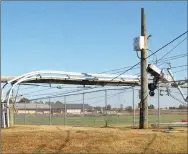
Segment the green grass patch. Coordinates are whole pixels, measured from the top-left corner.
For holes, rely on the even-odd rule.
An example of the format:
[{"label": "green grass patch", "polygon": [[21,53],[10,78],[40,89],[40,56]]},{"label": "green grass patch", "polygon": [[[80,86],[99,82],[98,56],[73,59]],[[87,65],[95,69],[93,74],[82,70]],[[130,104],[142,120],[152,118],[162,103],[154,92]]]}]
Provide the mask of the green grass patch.
[{"label": "green grass patch", "polygon": [[[124,115],[120,116],[104,116],[84,117],[66,117],[66,121],[64,123],[64,117],[62,116],[60,117],[56,116],[52,116],[51,120],[51,124],[54,125],[63,125],[65,124],[69,126],[83,126],[96,127],[105,126],[106,124],[106,120],[108,126],[113,125],[132,125],[133,123],[133,117],[129,115]],[[18,117],[15,116],[15,124],[20,125],[26,124],[27,125],[49,125],[50,123],[50,118],[47,116],[28,115],[24,118]],[[179,122],[184,119],[188,119],[186,115],[161,115],[160,118],[160,122],[163,123]],[[155,115],[149,115],[148,119],[148,123],[150,124],[152,123],[156,123],[158,120],[157,116]],[[140,124],[139,123],[139,117],[137,116],[136,115],[135,120],[136,125]]]}]

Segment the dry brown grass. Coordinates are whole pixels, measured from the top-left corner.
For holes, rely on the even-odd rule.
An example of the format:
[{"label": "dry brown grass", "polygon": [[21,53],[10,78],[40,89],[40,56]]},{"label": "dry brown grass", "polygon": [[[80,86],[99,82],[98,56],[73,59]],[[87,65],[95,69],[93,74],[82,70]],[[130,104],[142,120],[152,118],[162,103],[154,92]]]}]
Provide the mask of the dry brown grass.
[{"label": "dry brown grass", "polygon": [[52,126],[18,126],[8,129],[2,130],[2,147],[3,153],[72,153],[76,152],[83,153],[187,153],[187,129],[181,129],[181,131],[177,133],[164,133],[150,130],[145,130],[118,128],[88,128],[74,127]]}]

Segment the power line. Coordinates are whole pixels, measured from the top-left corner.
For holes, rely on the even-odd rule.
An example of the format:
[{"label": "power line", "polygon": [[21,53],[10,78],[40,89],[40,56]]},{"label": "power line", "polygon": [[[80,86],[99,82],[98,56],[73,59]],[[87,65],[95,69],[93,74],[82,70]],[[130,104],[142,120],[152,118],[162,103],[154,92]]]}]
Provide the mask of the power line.
[{"label": "power line", "polygon": [[[88,90],[90,90],[95,88],[97,87],[92,87],[94,88],[90,88],[81,90],[77,90],[69,91],[67,93],[67,91],[63,93],[61,92],[62,93],[57,92],[53,93],[54,94],[53,95],[41,97],[42,98],[36,98],[39,99],[46,99],[50,97],[50,98],[61,97],[67,94],[74,95],[78,95],[81,93],[71,94],[70,93],[83,91]],[[52,94],[52,93],[46,93],[44,94],[32,95],[32,98],[34,96],[38,96]],[[181,81],[188,81],[186,80],[176,80],[176,82]],[[83,92],[86,93],[92,93],[93,91],[91,92]],[[105,91],[103,90],[98,90],[97,92],[100,91]],[[120,90],[122,89],[118,89],[116,90]],[[97,91],[95,91],[93,92],[95,92]]]},{"label": "power line", "polygon": [[[178,39],[187,33],[188,31],[185,32],[174,39],[165,45],[160,48],[156,51],[152,53],[152,54],[147,57],[148,58],[155,54],[164,48]],[[118,77],[132,69],[139,64],[141,63],[139,62],[137,63],[136,64],[132,66],[128,69],[124,71],[115,77],[111,80],[109,81],[112,81]],[[93,88],[89,88],[91,89],[95,88],[94,86]]]},{"label": "power line", "polygon": [[[178,92],[172,92],[172,91],[169,93],[174,93],[182,95]],[[186,95],[184,92],[183,95]]]},{"label": "power line", "polygon": [[178,65],[180,66],[170,67],[172,68],[176,68],[185,67],[186,66],[187,68],[188,65]]},{"label": "power line", "polygon": [[88,90],[90,90],[98,87],[91,87],[93,88],[88,88],[76,90],[68,91],[61,93],[63,92],[60,92],[48,93],[44,94],[32,95],[29,97],[35,96],[39,96],[44,95],[53,94],[53,95],[41,97],[40,99],[46,99],[50,97],[51,98],[59,97],[60,96],[64,96],[66,94],[75,93],[73,92],[78,92]]},{"label": "power line", "polygon": [[[175,60],[181,58],[183,58],[188,55],[187,53],[185,54],[181,54],[177,55],[162,59],[158,61],[159,66],[163,65],[164,63],[165,65],[167,61],[171,60]],[[119,71],[111,74],[115,74],[123,72],[125,70],[121,70],[123,71]],[[136,69],[141,68],[139,67],[141,66],[137,67],[136,67],[131,70]],[[123,69],[125,68],[121,68],[117,69],[113,69],[116,70],[118,70]],[[154,61],[150,61],[149,63],[156,62]],[[128,66],[128,68],[130,67],[132,66]]]},{"label": "power line", "polygon": [[177,55],[170,57],[166,58],[162,60],[160,60],[160,63],[165,62],[171,60],[178,59],[183,57],[188,56],[188,54],[179,54],[181,55]]},{"label": "power line", "polygon": [[[188,32],[188,31],[187,31],[183,33],[171,41],[160,48],[154,52],[146,58],[147,59],[161,50],[169,45],[175,41],[180,38]],[[136,66],[140,64],[140,62],[137,63],[130,68],[121,73],[115,77],[110,81],[112,81],[117,78],[123,74],[127,72]],[[144,59],[144,60],[145,60],[146,59]]]},{"label": "power line", "polygon": [[169,60],[174,60],[182,58],[186,58],[184,57],[188,56],[188,54],[184,54],[180,55],[174,56],[167,58],[166,58],[162,61],[158,63],[163,63],[158,66],[165,64],[167,64],[165,63],[171,61]]},{"label": "power line", "polygon": [[[160,64],[162,62],[164,63],[159,65],[163,65],[165,62],[166,61],[172,60],[184,57],[186,55],[188,55],[188,54],[181,54],[179,55],[178,55],[170,57],[164,59],[163,60],[163,61],[159,62],[161,60],[162,60],[162,59],[161,57],[158,61]],[[49,87],[49,86],[40,85],[34,84],[20,84],[23,85],[29,85],[36,86]],[[133,68],[133,67],[135,66],[129,66],[127,67],[122,67],[125,68],[132,67],[130,68],[128,69],[132,69],[131,68],[133,69],[136,69],[141,67]],[[123,69],[121,68],[117,69],[115,69],[111,71]],[[45,91],[47,89],[43,90],[39,90],[41,91]],[[56,87],[50,87],[53,88],[58,88]],[[64,87],[62,88],[66,88],[68,87]],[[125,73],[124,70],[123,73]],[[149,57],[152,55],[148,56]],[[75,87],[70,87],[73,88]],[[26,89],[27,89],[27,88],[23,88]],[[153,54],[155,54],[154,52]],[[29,88],[31,87],[27,87]],[[48,92],[47,94],[49,94]]]},{"label": "power line", "polygon": [[[121,92],[118,93],[114,94],[113,94],[109,97],[108,98],[114,97],[125,92],[126,91],[130,89],[132,89],[132,87],[128,88],[123,90],[125,91]],[[100,102],[104,100],[99,100],[101,101],[97,101],[93,103],[90,104],[95,104]],[[136,88],[135,90],[137,90]]]},{"label": "power line", "polygon": [[[37,84],[28,84],[22,83],[18,85],[27,86],[34,86],[32,87],[21,88],[20,90],[30,89],[38,87],[51,87],[48,85],[49,86]],[[50,88],[58,88],[56,87],[50,86],[52,87]]]},{"label": "power line", "polygon": [[[154,54],[156,58],[156,62],[155,60],[156,66],[158,62],[157,58],[157,56],[158,55]],[[153,55],[153,51],[151,50],[148,51],[152,52]]]},{"label": "power line", "polygon": [[[169,63],[170,60],[174,60],[186,57],[184,56],[180,56],[182,57],[179,57],[167,60],[168,61],[163,62],[157,66],[161,66],[165,64]],[[187,55],[188,55],[188,54],[187,53]]]},{"label": "power line", "polygon": [[[85,93],[86,94],[96,92],[104,91],[105,89],[100,89],[102,90],[88,91],[80,93],[75,93],[71,94],[73,93],[69,94],[66,94],[66,93],[59,95],[55,95],[47,96],[39,98],[30,99],[30,101],[44,99],[51,98],[55,98],[59,97],[68,96],[79,95]],[[121,88],[117,89],[106,89],[107,90],[115,90],[128,89],[126,88]]]},{"label": "power line", "polygon": [[187,70],[187,68],[180,70],[173,73],[174,74],[180,72]]},{"label": "power line", "polygon": [[[187,67],[188,65],[178,65],[180,66],[176,66],[170,67],[174,69],[178,68]],[[165,63],[162,64],[158,66],[160,66],[164,64],[167,64]]]},{"label": "power line", "polygon": [[[31,92],[32,94],[37,92],[44,91],[51,89],[51,87],[49,88],[40,90],[34,91],[27,93],[21,94],[24,95],[30,95]],[[76,88],[81,89],[85,89],[88,87],[84,88],[86,87],[62,87],[62,88],[59,89],[62,89],[63,88],[64,90],[63,93],[64,91],[68,91],[66,90],[65,89],[66,88],[73,88],[78,89]],[[52,94],[50,93],[47,93],[43,94],[31,95],[34,96],[45,95]],[[61,95],[61,92],[52,92],[56,94],[60,93]],[[58,89],[60,88],[57,88]]]},{"label": "power line", "polygon": [[184,105],[185,105],[187,104],[183,102],[175,97],[171,94],[169,94],[172,98]]},{"label": "power line", "polygon": [[[165,58],[158,60],[158,63],[164,63],[164,61],[172,60],[184,57],[188,55],[187,53],[183,54],[180,54],[173,56]],[[115,73],[111,73],[113,74],[120,73],[124,71],[124,70],[121,69],[124,69],[129,68],[133,66],[128,66],[126,67],[125,67],[114,69],[107,71],[102,72],[99,74],[103,73],[112,72],[116,71]],[[152,63],[156,61],[153,61],[155,60],[151,61],[148,63]],[[137,69],[141,67],[135,67],[137,68],[133,68],[133,69]],[[121,70],[123,71],[118,71],[119,70]]]},{"label": "power line", "polygon": [[[125,92],[125,90],[122,92],[118,92],[120,93],[113,94],[109,96],[107,96],[107,98],[111,98],[116,96]],[[99,100],[90,104],[96,104],[101,102],[102,101],[104,100]]]},{"label": "power line", "polygon": [[[36,96],[47,95],[54,94],[50,96],[52,96],[56,94],[56,95],[60,94],[58,95],[62,94],[66,94],[69,93],[76,92],[80,91],[80,89],[78,90],[73,90],[67,91],[69,90],[65,90],[62,92],[58,92],[48,93],[40,94],[32,95],[29,97],[33,96],[31,97]],[[83,89],[83,90],[87,90],[85,89],[87,88]]]},{"label": "power line", "polygon": [[[181,58],[185,58],[183,57],[188,56],[188,54],[180,54],[178,55],[177,55],[163,59],[163,60],[158,62],[159,65],[157,66],[160,66],[168,63],[166,62],[169,62],[169,60],[175,60]],[[134,75],[138,75],[141,73],[136,73],[138,74],[134,74]]]},{"label": "power line", "polygon": [[[107,95],[107,98],[115,97],[116,96],[125,92],[125,91],[130,89],[131,88],[132,90],[132,87],[128,88],[120,89],[121,90],[125,90],[123,92],[115,93],[116,94]],[[99,98],[104,97],[106,96],[99,96],[95,97],[91,97],[84,100],[89,100]],[[69,103],[72,102],[70,103],[75,102],[81,101],[84,99],[78,99],[80,100],[67,101],[67,103]],[[91,103],[89,103],[89,105],[98,103],[99,102],[104,101],[102,100],[98,100],[98,101]],[[134,89],[137,90],[139,89]]]},{"label": "power line", "polygon": [[[30,97],[33,97],[33,96],[48,95],[48,94],[65,94],[61,92],[45,93],[43,94],[30,95],[30,93],[34,94],[33,93],[40,92],[40,91],[45,91],[51,89],[51,88],[55,88],[58,89],[57,87],[51,87],[46,89],[38,90],[37,91],[29,92],[29,93],[21,94],[22,96],[27,96],[30,95]],[[68,91],[68,92],[66,91],[66,95],[67,93],[71,93],[71,92],[78,92],[78,91],[83,91],[79,89],[79,90],[72,90],[72,91]],[[63,88],[69,88],[69,87],[63,87]],[[71,88],[75,88],[75,87],[71,87]],[[87,89],[91,89],[91,88],[87,88]],[[86,88],[84,89],[83,90],[86,90]],[[33,88],[33,87],[32,87]],[[77,88],[77,87],[76,88]],[[53,95],[52,96],[53,96]]]},{"label": "power line", "polygon": [[187,37],[185,38],[181,41],[175,46],[165,54],[160,58],[156,61],[158,61],[162,59],[166,56],[176,48],[181,44],[187,39]]},{"label": "power line", "polygon": [[110,71],[105,71],[98,73],[101,74],[111,72],[112,72],[124,69],[129,68],[132,66],[127,66],[125,67],[120,68],[109,70]]},{"label": "power line", "polygon": [[[40,92],[40,91],[46,91],[46,90],[49,90],[51,87],[46,89],[38,90],[37,91],[33,91],[34,92],[26,93],[21,95],[29,95],[30,93],[36,93],[36,92]],[[40,96],[40,95],[49,95],[49,94],[52,94],[52,93],[37,94],[37,95],[32,95],[32,98],[33,96]],[[61,92],[53,92],[53,94],[66,94]],[[188,65],[181,65],[181,66],[172,67],[173,68],[183,67]],[[76,92],[81,90],[77,90],[75,91],[75,90],[67,92],[65,93]],[[63,87],[63,88],[69,88],[69,87]],[[53,87],[53,88],[57,88],[57,87]],[[75,87],[71,87],[71,88],[75,88]],[[37,86],[40,86],[40,85],[37,85]],[[45,86],[48,87],[48,86]],[[86,90],[86,89],[83,89]],[[139,74],[139,73],[138,74]],[[76,87],[77,88],[77,87]],[[53,96],[53,95],[52,95]]]},{"label": "power line", "polygon": [[[106,97],[104,95],[102,96],[92,97],[84,99],[84,100],[89,100],[97,98]],[[83,99],[78,99],[80,100],[67,101],[69,102],[73,102],[82,101]],[[106,96],[108,97],[113,96],[119,94],[119,93],[114,94],[108,95]],[[123,92],[120,92],[122,93],[126,90],[129,90],[127,89],[122,89],[120,90],[125,90]],[[93,104],[92,102],[91,104]]]},{"label": "power line", "polygon": [[30,95],[30,93],[34,94],[32,93],[34,93],[43,91],[51,89],[51,87],[49,88],[40,90],[34,91],[27,93],[23,93],[22,95]]}]

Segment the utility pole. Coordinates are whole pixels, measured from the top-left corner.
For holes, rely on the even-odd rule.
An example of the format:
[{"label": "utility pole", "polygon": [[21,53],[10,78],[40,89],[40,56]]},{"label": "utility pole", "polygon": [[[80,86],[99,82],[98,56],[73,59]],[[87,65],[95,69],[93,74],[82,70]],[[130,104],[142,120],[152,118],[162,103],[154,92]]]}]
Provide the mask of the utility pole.
[{"label": "utility pole", "polygon": [[84,102],[84,92],[83,95],[83,104],[82,108],[83,112],[83,118],[85,113]]},{"label": "utility pole", "polygon": [[83,95],[83,106],[82,107],[83,115],[82,119],[83,117],[82,121],[84,127],[84,115],[85,113],[84,102],[85,104],[84,99],[84,92]]},{"label": "utility pole", "polygon": [[67,112],[66,105],[66,96],[64,94],[64,127],[66,124],[66,116]]},{"label": "utility pole", "polygon": [[107,117],[107,90],[105,88],[105,114]]},{"label": "utility pole", "polygon": [[108,125],[107,120],[107,90],[105,88],[105,127],[109,126]]},{"label": "utility pole", "polygon": [[49,96],[49,123],[51,126],[51,100]]},{"label": "utility pole", "polygon": [[160,86],[158,86],[158,129],[160,126]]},{"label": "utility pole", "polygon": [[26,124],[26,101],[24,101],[25,114],[24,115],[24,124]]},{"label": "utility pole", "polygon": [[135,126],[135,106],[134,105],[135,103],[134,96],[135,98],[134,94],[135,96],[134,91],[134,86],[133,88],[133,129]]},{"label": "utility pole", "polygon": [[148,41],[146,29],[146,22],[144,8],[141,8],[141,36],[144,36],[144,49],[141,50],[141,98],[140,115],[140,121],[139,128],[141,129],[148,128],[148,77],[147,73],[148,61],[147,56],[148,58]]}]

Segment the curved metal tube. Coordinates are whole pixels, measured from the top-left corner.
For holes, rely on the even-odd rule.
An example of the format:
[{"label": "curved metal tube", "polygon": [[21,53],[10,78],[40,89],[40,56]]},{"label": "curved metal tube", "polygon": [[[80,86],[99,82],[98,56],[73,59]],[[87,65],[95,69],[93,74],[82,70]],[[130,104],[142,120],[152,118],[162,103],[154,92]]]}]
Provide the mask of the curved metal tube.
[{"label": "curved metal tube", "polygon": [[[76,80],[77,79],[81,77],[87,77],[86,80],[89,77],[101,78],[106,80],[109,81],[105,78],[113,78],[117,76],[116,74],[101,74],[83,73],[70,72],[58,71],[54,71],[48,70],[50,71],[36,71],[24,74],[24,75],[17,77],[9,81],[3,86],[2,91],[2,95],[4,92],[4,88],[9,84],[13,84],[9,91],[7,93],[6,98],[5,96],[2,100],[3,103],[6,99],[7,101],[7,114],[8,128],[9,126],[9,103],[12,92],[15,86],[22,82],[33,79],[36,79],[39,74],[41,79],[41,74],[53,74],[64,75],[69,78],[71,77],[69,76],[77,76]],[[131,79],[135,79],[139,80],[139,78],[138,76],[128,75],[122,75],[119,77],[115,79],[118,80],[123,80],[121,81],[127,80],[127,78]],[[53,78],[56,78],[52,76],[50,76]],[[16,83],[13,83],[14,81]]]},{"label": "curved metal tube", "polygon": [[8,93],[7,104],[7,127],[11,126],[10,125],[9,120],[9,103],[11,94],[15,86],[20,83],[24,81],[28,81],[27,80],[32,78],[36,78],[37,77],[33,77],[29,78],[23,78],[19,80],[15,83],[13,85],[10,89]]},{"label": "curved metal tube", "polygon": [[[84,73],[69,72],[59,71],[34,71],[36,72],[31,72],[15,78],[7,82],[10,83],[17,80],[21,78],[23,78],[31,76],[38,74],[56,74],[70,76],[74,76],[89,77],[87,76],[94,77],[100,77],[109,78],[113,78],[117,76],[116,74],[100,74]],[[121,79],[124,78],[135,79],[139,79],[139,77],[138,76],[130,75],[121,75],[121,76],[117,78]]]}]

